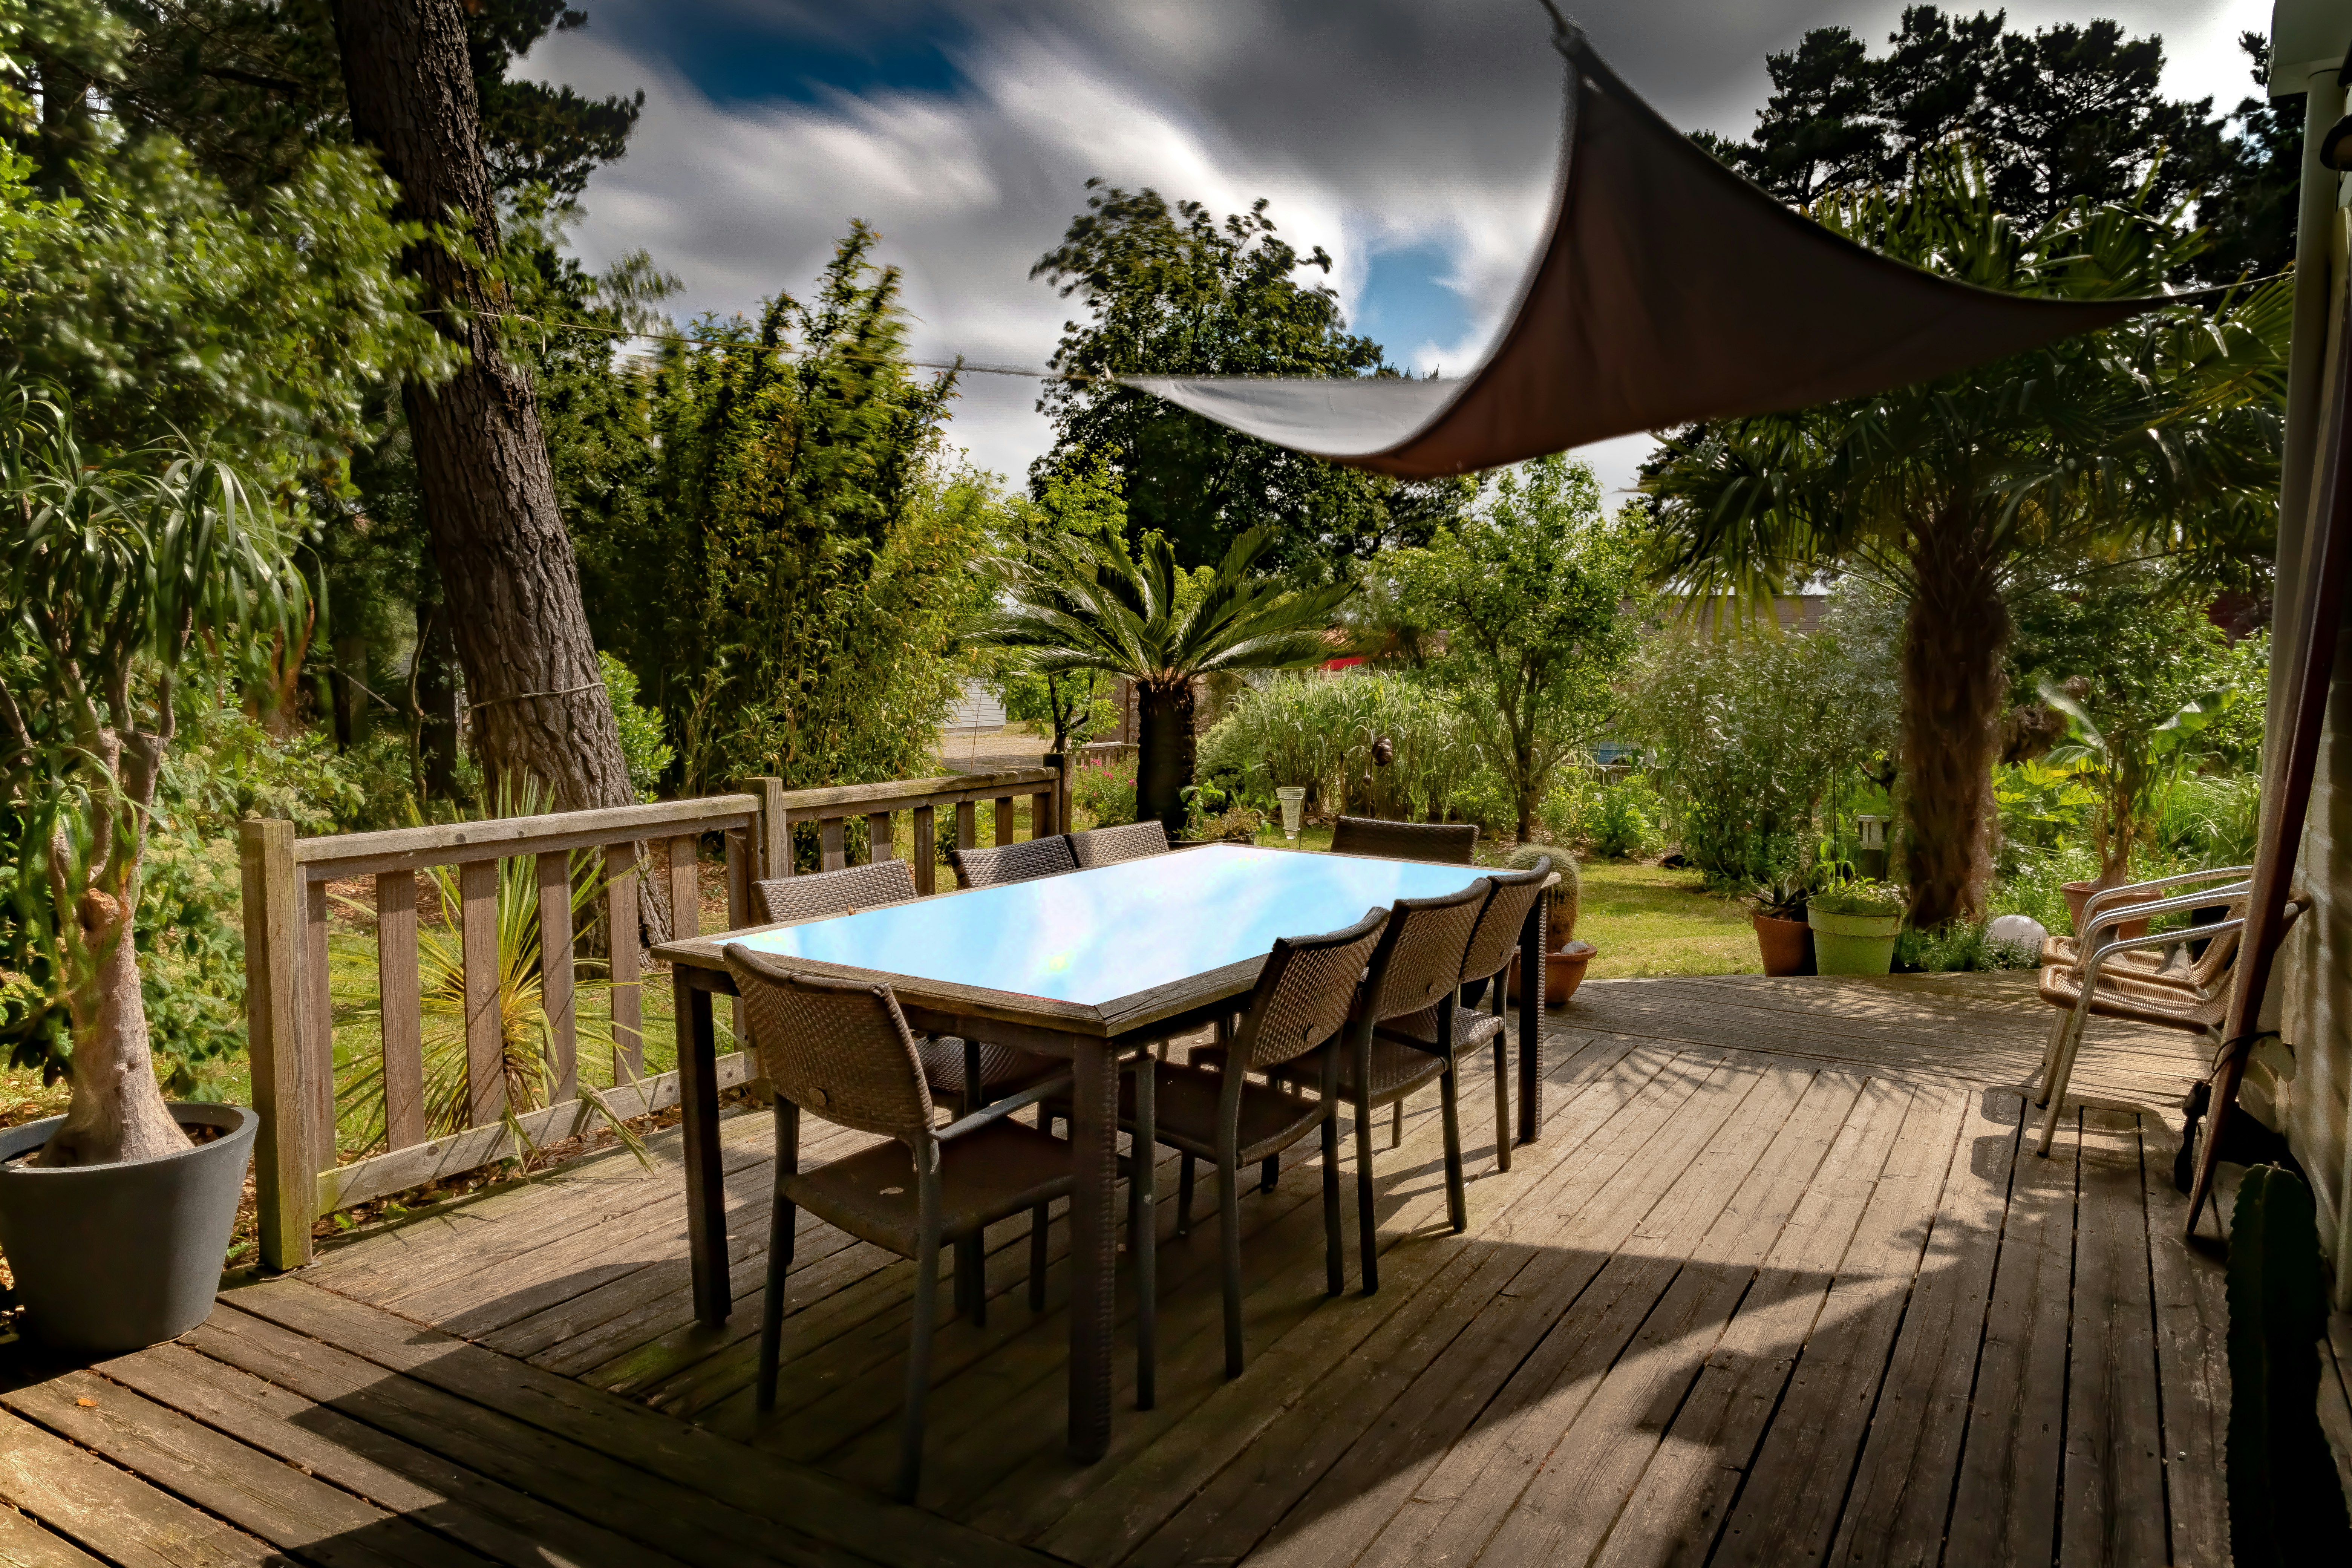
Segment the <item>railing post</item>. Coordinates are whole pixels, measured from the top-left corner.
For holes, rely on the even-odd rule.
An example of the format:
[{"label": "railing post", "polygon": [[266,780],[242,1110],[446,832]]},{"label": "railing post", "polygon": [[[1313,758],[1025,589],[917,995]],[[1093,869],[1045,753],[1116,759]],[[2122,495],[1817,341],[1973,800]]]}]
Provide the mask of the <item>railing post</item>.
[{"label": "railing post", "polygon": [[[1045,754],[1042,759],[1043,765],[1055,770],[1055,777],[1050,787],[1053,820],[1050,833],[1067,833],[1072,831],[1070,810],[1070,758],[1068,753],[1053,752]],[[1035,831],[1033,805],[1033,834]]]},{"label": "railing post", "polygon": [[262,1122],[256,1160],[260,1262],[266,1269],[281,1270],[300,1267],[311,1260],[311,1227],[317,1206],[317,1174],[322,1164],[313,1149],[307,1065],[300,1048],[299,976],[302,946],[301,884],[293,857],[294,826],[283,820],[252,820],[239,823],[249,1051],[255,1107]]},{"label": "railing post", "polygon": [[771,776],[755,776],[740,781],[740,791],[755,795],[760,803],[758,819],[753,828],[756,845],[752,879],[772,879],[788,877],[793,873],[790,836],[783,799],[782,780]]}]

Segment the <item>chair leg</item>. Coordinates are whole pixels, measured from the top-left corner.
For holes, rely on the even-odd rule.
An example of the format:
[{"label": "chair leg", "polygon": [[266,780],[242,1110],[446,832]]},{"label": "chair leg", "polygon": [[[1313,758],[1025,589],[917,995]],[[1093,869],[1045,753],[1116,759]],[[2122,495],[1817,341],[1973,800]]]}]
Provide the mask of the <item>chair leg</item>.
[{"label": "chair leg", "polygon": [[985,1252],[985,1233],[977,1232],[955,1244],[954,1263],[955,1279],[960,1297],[959,1310],[976,1328],[984,1327],[986,1311]]},{"label": "chair leg", "polygon": [[1367,1098],[1360,1097],[1354,1105],[1361,1287],[1364,1295],[1374,1294],[1378,1290],[1377,1221],[1372,1169],[1373,1154],[1370,1108]]},{"label": "chair leg", "polygon": [[1221,1267],[1226,1377],[1230,1380],[1241,1376],[1244,1369],[1242,1321],[1241,1260],[1238,1175],[1238,1163],[1219,1160]]},{"label": "chair leg", "polygon": [[1511,1119],[1510,1079],[1507,1043],[1503,1036],[1497,1035],[1492,1051],[1495,1084],[1496,1169],[1505,1172],[1510,1171],[1513,1142]]},{"label": "chair leg", "polygon": [[1339,1167],[1339,1140],[1336,1117],[1325,1116],[1320,1126],[1323,1200],[1327,1253],[1327,1296],[1339,1297],[1344,1290],[1344,1252]]},{"label": "chair leg", "polygon": [[1049,1205],[1038,1205],[1033,1208],[1029,1263],[1028,1304],[1034,1314],[1045,1310],[1049,1216]]},{"label": "chair leg", "polygon": [[967,1038],[963,1044],[963,1058],[965,1076],[963,1099],[965,1114],[984,1108],[988,1102],[982,1079],[982,1047],[979,1041]]},{"label": "chair leg", "polygon": [[2037,1150],[2039,1156],[2047,1157],[2053,1143],[2055,1131],[2062,1114],[2065,1090],[2079,1047],[2086,1009],[2079,1005],[2063,1016],[2071,1026],[2059,1047],[2054,1066],[2046,1084],[2047,1106]]},{"label": "chair leg", "polygon": [[1450,1226],[1458,1234],[1466,1230],[1466,1198],[1461,1147],[1459,1119],[1458,1070],[1450,1061],[1441,1079],[1441,1100],[1447,1206]]},{"label": "chair leg", "polygon": [[1134,1255],[1138,1307],[1137,1331],[1137,1409],[1149,1411],[1156,1405],[1156,1121],[1154,1059],[1147,1051],[1138,1065],[1130,1177],[1130,1248]]},{"label": "chair leg", "polygon": [[1180,1173],[1177,1219],[1174,1234],[1181,1238],[1190,1237],[1195,1182],[1195,1156],[1189,1152],[1180,1155]]},{"label": "chair leg", "polygon": [[779,1194],[772,1205],[765,1290],[762,1300],[756,1400],[756,1408],[763,1413],[774,1407],[781,1352],[781,1330],[796,1226],[796,1209]]},{"label": "chair leg", "polygon": [[929,1384],[936,1312],[937,1279],[940,1244],[936,1234],[925,1234],[919,1241],[916,1262],[916,1281],[899,1464],[895,1492],[900,1500],[912,1504],[916,1500],[919,1485],[926,1407]]},{"label": "chair leg", "polygon": [[2056,1060],[2063,1050],[2065,1037],[2071,1028],[2074,1010],[2069,1008],[2055,1012],[2042,1062],[2033,1080],[2034,1093],[2031,1103],[2037,1109],[2046,1105],[2049,1100],[2049,1087],[2054,1075]]},{"label": "chair leg", "polygon": [[1279,1173],[1280,1159],[1279,1154],[1267,1157],[1263,1163],[1259,1191],[1265,1194],[1270,1194],[1276,1190]]},{"label": "chair leg", "polygon": [[1391,1146],[1392,1150],[1401,1147],[1404,1115],[1403,1108],[1404,1100],[1401,1098],[1392,1104]]}]

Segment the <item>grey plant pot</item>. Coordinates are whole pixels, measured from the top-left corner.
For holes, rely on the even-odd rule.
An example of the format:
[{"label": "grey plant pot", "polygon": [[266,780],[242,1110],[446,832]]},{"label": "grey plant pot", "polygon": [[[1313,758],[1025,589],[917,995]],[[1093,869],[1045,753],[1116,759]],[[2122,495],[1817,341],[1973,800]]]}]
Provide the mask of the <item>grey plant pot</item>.
[{"label": "grey plant pot", "polygon": [[5,1163],[42,1146],[64,1119],[53,1117],[0,1132],[0,1240],[32,1331],[47,1343],[76,1351],[126,1352],[170,1340],[202,1322],[212,1310],[260,1118],[249,1109],[219,1104],[173,1103],[169,1109],[180,1125],[220,1127],[224,1134],[194,1149],[147,1160],[54,1170]]}]

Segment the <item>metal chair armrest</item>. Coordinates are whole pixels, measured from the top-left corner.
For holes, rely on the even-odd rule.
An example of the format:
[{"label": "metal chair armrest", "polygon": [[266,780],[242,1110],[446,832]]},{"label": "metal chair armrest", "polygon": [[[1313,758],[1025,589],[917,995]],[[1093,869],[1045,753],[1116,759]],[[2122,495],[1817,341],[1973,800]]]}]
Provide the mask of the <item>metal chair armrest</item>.
[{"label": "metal chair armrest", "polygon": [[[2087,909],[2084,924],[2090,937],[2136,920],[2170,912],[2210,907],[2220,900],[2252,890],[2250,882],[2160,899],[2102,911],[2095,920]],[[2178,931],[2162,933],[2173,941],[2190,940],[2211,932],[2213,926],[2190,927],[2193,937],[2185,937]]]},{"label": "metal chair armrest", "polygon": [[2107,905],[2117,900],[2172,887],[2192,885],[2198,882],[2251,879],[2253,867],[2239,866],[2191,871],[2095,891],[2085,902],[2084,916],[2085,925]]},{"label": "metal chair armrest", "polygon": [[1003,1118],[1013,1111],[1025,1108],[1055,1095],[1067,1095],[1073,1088],[1075,1075],[1063,1072],[1016,1093],[993,1100],[988,1105],[935,1131],[934,1137],[940,1142],[946,1142],[976,1131]]}]

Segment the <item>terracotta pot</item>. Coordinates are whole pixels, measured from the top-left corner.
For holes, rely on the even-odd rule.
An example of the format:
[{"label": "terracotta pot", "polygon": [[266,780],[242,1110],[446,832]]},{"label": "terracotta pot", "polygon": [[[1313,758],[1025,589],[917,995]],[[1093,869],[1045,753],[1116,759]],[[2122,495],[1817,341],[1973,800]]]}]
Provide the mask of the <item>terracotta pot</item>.
[{"label": "terracotta pot", "polygon": [[1750,920],[1759,940],[1764,972],[1767,976],[1809,975],[1815,972],[1811,929],[1805,921],[1782,919],[1752,912]]},{"label": "terracotta pot", "polygon": [[[2095,881],[2071,881],[2062,885],[2068,905],[2072,928],[2079,938],[2082,933],[2084,909],[2090,898],[2101,889],[2101,883]],[[2149,921],[2144,919],[2125,923],[2116,933],[2124,939],[2146,935],[2149,928]]]},{"label": "terracotta pot", "polygon": [[[1544,988],[1546,1007],[1555,1007],[1564,1005],[1580,985],[1591,961],[1597,953],[1597,947],[1590,942],[1572,942],[1546,955]],[[1509,992],[1511,1002],[1517,1003],[1520,993],[1518,962],[1515,954],[1509,974]]]}]

